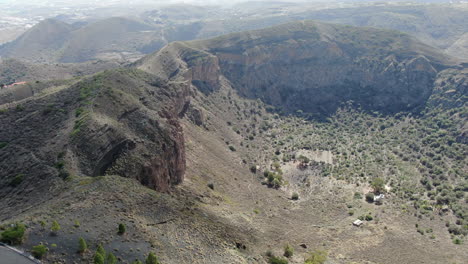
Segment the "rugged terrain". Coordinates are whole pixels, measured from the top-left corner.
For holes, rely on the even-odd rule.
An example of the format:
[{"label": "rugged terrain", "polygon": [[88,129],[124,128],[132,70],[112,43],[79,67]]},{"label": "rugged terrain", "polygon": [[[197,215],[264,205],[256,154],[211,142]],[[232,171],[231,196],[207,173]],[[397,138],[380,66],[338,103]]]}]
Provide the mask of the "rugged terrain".
[{"label": "rugged terrain", "polygon": [[[155,252],[163,263],[267,263],[271,255],[282,256],[287,244],[295,249],[289,263],[303,263],[312,251],[323,250],[328,253],[328,263],[462,263],[468,258],[465,237],[467,233],[466,102],[468,79],[466,68],[441,52],[405,34],[393,31],[303,21],[261,30],[238,33],[207,40],[173,43],[126,68],[110,70],[80,78],[35,84],[38,93],[18,99],[5,97],[1,104],[0,157],[0,222],[5,225],[17,221],[28,225],[23,247],[28,250],[43,241],[50,249],[45,259],[49,263],[89,263],[99,243],[125,263],[144,258],[150,252]],[[382,205],[366,202],[366,196],[376,191],[375,179],[383,180],[381,190],[386,196]],[[89,250],[83,254],[76,253],[80,236],[88,242]],[[56,220],[62,228],[50,236],[50,225]],[[116,230],[119,223],[127,224],[127,232],[119,235]],[[361,228],[351,225],[358,218],[367,220]]]}]

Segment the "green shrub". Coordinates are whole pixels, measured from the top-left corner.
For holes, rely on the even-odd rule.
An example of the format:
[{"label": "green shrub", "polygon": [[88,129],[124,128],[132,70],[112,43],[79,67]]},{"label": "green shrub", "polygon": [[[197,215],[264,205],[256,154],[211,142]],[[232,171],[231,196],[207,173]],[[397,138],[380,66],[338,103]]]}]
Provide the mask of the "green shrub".
[{"label": "green shrub", "polygon": [[366,201],[370,203],[373,203],[374,201],[374,194],[372,193],[367,193],[365,197],[366,197]]},{"label": "green shrub", "polygon": [[154,253],[150,252],[148,256],[145,263],[148,264],[160,264],[160,263],[157,257]]},{"label": "green shrub", "polygon": [[288,258],[292,257],[294,252],[294,250],[290,245],[286,245],[284,251],[284,256]]},{"label": "green shrub", "polygon": [[75,117],[79,117],[84,111],[84,109],[80,107],[81,108],[77,108],[75,111]]},{"label": "green shrub", "polygon": [[105,262],[104,256],[97,252],[96,252],[95,256],[94,254],[93,263],[96,264],[104,264]]},{"label": "green shrub", "polygon": [[117,263],[117,259],[113,253],[109,252],[107,255],[106,260],[106,264],[113,264]]},{"label": "green shrub", "polygon": [[296,192],[295,191],[292,195],[291,199],[294,200],[298,200],[299,198],[299,194]]},{"label": "green shrub", "polygon": [[56,235],[57,233],[61,228],[58,222],[54,220],[51,226],[51,231],[53,235]]},{"label": "green shrub", "polygon": [[288,264],[288,261],[285,259],[278,257],[274,256],[271,256],[269,259],[269,263],[272,264]]},{"label": "green shrub", "polygon": [[355,192],[354,195],[354,199],[362,199],[362,194],[358,192]]},{"label": "green shrub", "polygon": [[101,244],[99,244],[97,248],[96,253],[101,254],[103,256],[107,255],[106,254],[106,251],[105,250]]},{"label": "green shrub", "polygon": [[369,214],[365,216],[365,220],[368,221],[372,221],[373,219],[372,215]]},{"label": "green shrub", "polygon": [[456,237],[458,238],[453,239],[453,243],[457,245],[461,245],[463,242],[460,238]]},{"label": "green shrub", "polygon": [[143,264],[140,260],[136,260],[131,263],[133,264]]},{"label": "green shrub", "polygon": [[234,152],[236,151],[235,147],[233,146],[229,146],[229,149]]},{"label": "green shrub", "polygon": [[13,245],[17,245],[21,244],[24,238],[25,233],[26,229],[25,225],[18,223],[13,226],[7,229],[0,234],[0,241],[6,243]]},{"label": "green shrub", "polygon": [[420,233],[422,235],[426,234],[425,233],[425,231],[423,229],[419,228],[418,227],[417,232]]},{"label": "green shrub", "polygon": [[0,149],[4,148],[9,144],[7,142],[0,142]]},{"label": "green shrub", "polygon": [[34,246],[33,247],[31,252],[34,257],[38,259],[42,259],[43,257],[48,251],[49,250],[45,245],[41,244],[40,245]]},{"label": "green shrub", "polygon": [[327,255],[328,255],[326,251],[322,251],[318,250],[313,252],[311,252],[309,257],[305,260],[305,264],[324,264],[327,259]]},{"label": "green shrub", "polygon": [[79,247],[78,252],[82,254],[88,249],[87,243],[86,242],[83,238],[79,238]]},{"label": "green shrub", "polygon": [[123,234],[126,232],[126,228],[125,224],[121,223],[120,223],[118,227],[118,234],[122,235]]}]

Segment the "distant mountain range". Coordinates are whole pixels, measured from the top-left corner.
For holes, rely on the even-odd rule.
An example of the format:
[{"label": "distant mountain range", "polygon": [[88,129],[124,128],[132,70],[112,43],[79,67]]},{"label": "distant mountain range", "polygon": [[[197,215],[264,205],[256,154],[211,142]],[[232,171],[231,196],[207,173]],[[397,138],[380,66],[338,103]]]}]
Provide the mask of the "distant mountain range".
[{"label": "distant mountain range", "polygon": [[135,18],[114,17],[94,22],[69,24],[52,19],[44,20],[13,41],[0,47],[0,56],[44,63],[57,62],[80,62],[98,59],[113,59],[132,61],[157,50],[172,41],[202,39],[240,31],[262,28],[291,21],[308,19],[359,26],[365,26],[398,30],[415,36],[427,44],[434,46],[455,57],[464,60],[468,59],[466,35],[468,31],[468,10],[462,6],[450,5],[367,5],[355,7],[326,9],[307,4],[281,3],[271,3],[267,5],[236,5],[231,14],[217,10],[212,7],[205,8],[197,6],[170,6],[146,12]]}]

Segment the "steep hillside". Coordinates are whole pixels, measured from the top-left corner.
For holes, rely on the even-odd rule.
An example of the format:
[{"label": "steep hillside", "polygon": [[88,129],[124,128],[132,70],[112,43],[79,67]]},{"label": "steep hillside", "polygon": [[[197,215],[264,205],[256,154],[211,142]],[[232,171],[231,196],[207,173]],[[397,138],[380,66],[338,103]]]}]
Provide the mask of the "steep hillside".
[{"label": "steep hillside", "polygon": [[[132,53],[138,53],[143,46],[148,45],[153,41],[157,41],[160,34],[158,29],[140,22],[124,18],[110,18],[87,25],[73,32],[64,47],[59,59],[62,62],[81,62],[99,58],[103,59],[110,58],[122,59],[125,54],[132,55]],[[152,48],[157,50],[166,43],[162,43]]]},{"label": "steep hillside", "polygon": [[[198,41],[187,44],[176,43],[169,46],[166,50],[148,57],[140,63],[140,68],[151,72],[155,70],[154,62],[159,64],[170,52],[174,53],[187,63],[190,68],[191,81],[202,90],[213,91],[219,83],[217,75],[226,77],[240,94],[249,98],[259,98],[271,105],[287,112],[303,111],[313,114],[321,114],[333,113],[343,102],[352,100],[356,104],[368,110],[373,110],[389,113],[411,110],[422,106],[431,94],[431,87],[439,70],[452,62],[436,50],[406,35],[399,32],[341,26],[308,21],[280,25],[269,29],[229,35],[206,41]],[[163,69],[169,73],[180,63],[174,60],[173,65],[164,64]]]},{"label": "steep hillside", "polygon": [[[304,263],[307,259],[324,258],[330,263],[342,264],[355,263],[463,263],[468,257],[466,239],[468,233],[466,199],[467,146],[466,136],[467,70],[439,52],[404,34],[392,31],[351,27],[304,21],[261,30],[233,34],[209,40],[173,43],[127,68],[107,71],[83,78],[35,84],[41,92],[21,100],[12,99],[0,107],[0,160],[0,229],[11,233],[13,222],[26,224],[25,236],[15,241],[28,251],[42,242],[50,250],[44,257],[46,263],[91,263],[100,244],[124,263],[143,259],[152,251],[165,263]],[[77,254],[79,237],[85,238],[89,248]],[[360,227],[352,226],[357,219],[364,221]],[[383,200],[374,196],[385,194]]]},{"label": "steep hillside", "polygon": [[71,25],[52,19],[47,19],[42,21],[13,41],[5,44],[0,49],[0,56],[19,59],[25,59],[31,61],[38,61],[43,62],[50,61],[57,57],[57,50],[60,50],[67,40],[72,29]]},{"label": "steep hillside", "polygon": [[52,19],[45,20],[33,27],[16,40],[0,47],[0,56],[8,58],[22,59],[31,62],[47,63],[60,62],[82,62],[91,60],[102,59],[110,60],[114,59],[128,61],[134,60],[141,57],[149,49],[152,51],[161,48],[165,43],[162,39],[160,29],[141,22],[125,18],[116,17],[102,20],[82,26],[77,28],[71,25]]},{"label": "steep hillside", "polygon": [[453,54],[453,56],[456,56],[466,61],[468,61],[468,33],[464,33],[466,34],[461,35],[459,39],[454,42],[447,50],[448,55],[449,54]]}]

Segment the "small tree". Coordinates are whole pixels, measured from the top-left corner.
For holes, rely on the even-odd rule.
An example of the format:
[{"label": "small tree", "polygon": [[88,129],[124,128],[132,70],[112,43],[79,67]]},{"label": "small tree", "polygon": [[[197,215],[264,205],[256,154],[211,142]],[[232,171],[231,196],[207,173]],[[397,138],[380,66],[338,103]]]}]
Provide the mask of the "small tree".
[{"label": "small tree", "polygon": [[96,252],[95,256],[94,254],[93,263],[96,264],[104,264],[105,262],[104,256],[97,252]]},{"label": "small tree", "polygon": [[106,264],[113,264],[117,263],[117,259],[113,253],[111,252],[110,251],[107,255],[106,260]]},{"label": "small tree", "polygon": [[310,159],[309,158],[302,155],[301,154],[298,158],[299,161],[304,165],[305,165],[310,162]]},{"label": "small tree", "polygon": [[374,202],[374,194],[372,193],[367,193],[365,197],[366,197],[366,201],[370,203]]},{"label": "small tree", "polygon": [[45,245],[41,244],[40,245],[34,246],[33,245],[32,252],[31,250],[33,256],[38,259],[42,259],[43,257],[48,251],[49,250]]},{"label": "small tree", "polygon": [[13,245],[18,245],[22,243],[26,229],[25,225],[21,224],[22,223],[18,223],[13,226],[7,229],[0,234],[0,241],[6,243]]},{"label": "small tree", "polygon": [[54,220],[51,226],[51,231],[53,235],[57,235],[58,232],[61,228],[58,222]]},{"label": "small tree", "polygon": [[121,223],[120,223],[118,227],[118,234],[122,235],[123,234],[126,232],[126,228],[125,224]]},{"label": "small tree", "polygon": [[284,256],[288,258],[292,257],[294,252],[294,250],[290,245],[286,245],[284,251]]},{"label": "small tree", "polygon": [[82,238],[80,236],[79,243],[79,248],[78,252],[82,254],[88,249],[86,241]]},{"label": "small tree", "polygon": [[160,263],[157,257],[154,253],[150,252],[146,260],[146,264],[160,264]]},{"label": "small tree", "polygon": [[102,245],[100,243],[97,248],[96,253],[103,255],[101,256],[106,256],[106,252]]},{"label": "small tree", "polygon": [[372,182],[371,181],[371,186],[374,190],[374,193],[378,194],[382,193],[385,189],[385,183],[383,179],[381,178],[374,178]]}]

